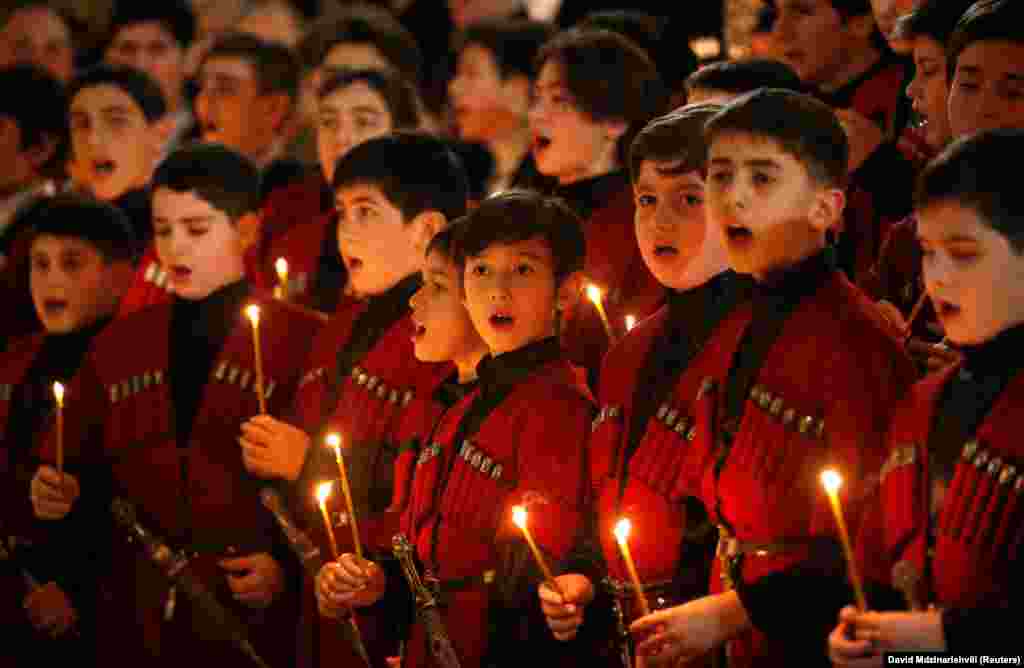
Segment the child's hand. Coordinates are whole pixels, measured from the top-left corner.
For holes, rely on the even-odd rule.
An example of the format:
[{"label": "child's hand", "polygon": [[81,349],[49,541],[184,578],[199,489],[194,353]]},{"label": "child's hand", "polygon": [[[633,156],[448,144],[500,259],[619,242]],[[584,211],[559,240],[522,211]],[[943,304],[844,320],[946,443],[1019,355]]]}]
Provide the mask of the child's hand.
[{"label": "child's hand", "polygon": [[882,665],[882,656],[869,640],[857,639],[856,634],[856,621],[860,615],[856,608],[847,605],[840,613],[839,624],[830,635],[828,640],[830,661],[838,668],[871,668]]},{"label": "child's hand", "polygon": [[383,595],[386,583],[383,571],[378,564],[360,558],[353,554],[345,553],[337,561],[326,564],[317,576],[316,593],[319,607],[322,615],[336,619],[344,616],[350,606],[363,607],[376,603]]},{"label": "child's hand", "polygon": [[259,415],[244,423],[239,441],[242,448],[243,462],[247,471],[256,476],[267,479],[278,478],[294,482],[300,476],[311,442],[309,437],[303,430],[265,415]]},{"label": "child's hand", "polygon": [[637,655],[650,659],[656,665],[670,665],[674,662],[691,660],[709,652],[749,626],[749,621],[735,592],[728,592],[694,600],[682,605],[654,612],[635,621],[629,628],[637,639]]},{"label": "child's hand", "polygon": [[565,574],[554,579],[564,594],[564,598],[547,583],[542,583],[538,589],[542,609],[549,627],[557,640],[566,641],[574,638],[583,621],[585,608],[594,599],[594,588],[592,582],[586,576],[579,574]]},{"label": "child's hand", "polygon": [[228,584],[237,600],[252,608],[267,608],[284,588],[284,574],[281,567],[269,553],[259,553],[243,557],[224,559],[217,564],[225,570]]},{"label": "child's hand", "polygon": [[41,466],[33,478],[30,485],[30,496],[36,518],[47,520],[61,520],[69,514],[80,495],[79,483],[75,477],[66,473],[60,475],[55,468],[48,466]]},{"label": "child's hand", "polygon": [[56,638],[69,631],[77,620],[77,614],[70,600],[62,589],[51,582],[28,594],[23,603],[28,617],[34,628]]}]

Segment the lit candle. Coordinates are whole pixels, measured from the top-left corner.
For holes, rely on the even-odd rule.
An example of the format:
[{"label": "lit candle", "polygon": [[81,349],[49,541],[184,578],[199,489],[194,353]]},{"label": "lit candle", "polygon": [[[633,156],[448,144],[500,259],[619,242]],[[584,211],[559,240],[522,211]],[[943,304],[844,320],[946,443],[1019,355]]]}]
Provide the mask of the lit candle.
[{"label": "lit candle", "polygon": [[331,433],[326,438],[327,445],[333,449],[340,475],[343,493],[345,497],[354,544],[357,556],[361,559],[363,555],[351,492],[341,448],[341,438],[339,434],[335,433]]},{"label": "lit candle", "polygon": [[319,485],[316,492],[321,512],[326,528],[331,550],[332,558],[336,560],[339,556],[338,550],[332,523],[327,509],[326,502],[332,491],[332,482],[326,482]]},{"label": "lit candle", "polygon": [[266,414],[266,404],[264,387],[263,370],[261,347],[261,339],[259,330],[260,318],[260,307],[254,304],[246,307],[246,313],[252,325],[254,347],[255,367],[256,376],[255,383],[255,387],[258,399],[260,414]]},{"label": "lit candle", "polygon": [[631,522],[626,518],[622,518],[616,524],[613,531],[617,541],[636,591],[637,600],[643,616],[649,615],[651,611],[643,591],[643,587],[638,575],[628,544],[628,540],[631,530]]},{"label": "lit candle", "polygon": [[63,477],[63,465],[64,461],[63,442],[63,416],[65,389],[64,385],[59,382],[53,382],[53,392],[56,402],[56,465],[59,476]]},{"label": "lit candle", "polygon": [[838,491],[842,483],[840,475],[834,469],[827,469],[821,473],[821,481],[827,493],[839,531],[848,566],[849,578],[854,591],[856,605],[861,612],[867,610],[866,602],[861,583],[852,547],[838,495]]},{"label": "lit candle", "polygon": [[275,269],[278,279],[278,283],[275,289],[275,298],[282,300],[288,300],[288,284],[289,266],[287,260],[283,257],[279,257],[275,262]]},{"label": "lit candle", "polygon": [[556,581],[545,560],[534,540],[529,530],[527,522],[528,517],[526,509],[522,506],[514,506],[512,510],[513,514],[513,521],[522,532],[545,579],[546,583],[564,599],[565,595],[563,591]]},{"label": "lit candle", "polygon": [[612,329],[602,302],[602,290],[592,283],[587,286],[587,296],[594,305],[600,317],[609,340],[614,340],[614,335]]},{"label": "lit candle", "polygon": [[636,325],[636,317],[632,315],[626,315],[625,320],[625,324],[627,332],[632,330]]}]

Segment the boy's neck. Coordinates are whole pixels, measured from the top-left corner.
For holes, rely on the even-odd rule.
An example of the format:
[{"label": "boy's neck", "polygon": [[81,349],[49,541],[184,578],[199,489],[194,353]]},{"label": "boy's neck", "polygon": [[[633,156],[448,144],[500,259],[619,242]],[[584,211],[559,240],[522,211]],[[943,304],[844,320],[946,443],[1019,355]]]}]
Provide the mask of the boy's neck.
[{"label": "boy's neck", "polygon": [[759,286],[770,288],[784,283],[788,277],[802,274],[804,270],[817,270],[820,261],[824,264],[830,264],[823,256],[825,249],[825,244],[823,240],[821,243],[810,247],[801,257],[787,261],[787,262],[754,274],[751,276]]},{"label": "boy's neck", "polygon": [[273,162],[281,157],[284,153],[285,142],[280,138],[275,138],[265,149],[264,151],[257,155],[250,156],[253,162],[259,169],[264,170]]},{"label": "boy's neck", "polygon": [[463,355],[454,360],[456,366],[458,377],[458,382],[461,384],[469,383],[477,379],[477,368],[480,362],[487,353],[486,348],[482,344],[479,348]]},{"label": "boy's neck", "polygon": [[834,93],[864,74],[877,64],[882,58],[880,51],[874,47],[869,47],[851,55],[845,64],[830,81],[820,83],[818,87],[823,93],[828,94]]}]

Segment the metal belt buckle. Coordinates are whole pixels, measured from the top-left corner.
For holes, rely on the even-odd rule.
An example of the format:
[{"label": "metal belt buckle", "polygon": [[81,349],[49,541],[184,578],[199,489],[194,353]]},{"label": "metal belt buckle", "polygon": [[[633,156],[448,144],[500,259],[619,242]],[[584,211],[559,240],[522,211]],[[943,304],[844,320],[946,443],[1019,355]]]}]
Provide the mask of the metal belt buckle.
[{"label": "metal belt buckle", "polygon": [[731,590],[735,588],[736,582],[736,571],[738,566],[739,548],[738,541],[734,537],[730,536],[725,527],[719,526],[719,539],[716,554],[720,561],[720,575],[723,586],[726,590]]}]

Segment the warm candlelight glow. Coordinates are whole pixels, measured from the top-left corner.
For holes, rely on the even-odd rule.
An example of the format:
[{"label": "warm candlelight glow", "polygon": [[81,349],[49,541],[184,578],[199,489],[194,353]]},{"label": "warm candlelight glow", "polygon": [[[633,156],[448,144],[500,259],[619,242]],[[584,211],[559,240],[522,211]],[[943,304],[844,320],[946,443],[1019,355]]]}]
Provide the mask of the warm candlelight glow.
[{"label": "warm candlelight glow", "polygon": [[586,290],[588,299],[596,304],[600,303],[602,299],[602,291],[596,285],[591,283],[587,286]]},{"label": "warm candlelight glow", "polygon": [[627,331],[631,331],[636,325],[636,317],[632,315],[627,315],[625,318],[625,323]]},{"label": "warm candlelight glow", "polygon": [[283,257],[279,257],[275,263],[275,268],[278,278],[281,283],[286,283],[288,278],[289,266],[287,260]]},{"label": "warm candlelight glow", "polygon": [[246,315],[252,323],[253,337],[255,370],[256,374],[255,383],[255,388],[257,395],[260,414],[267,414],[265,392],[264,388],[263,367],[259,329],[260,321],[260,307],[254,303],[245,308]]},{"label": "warm candlelight glow", "polygon": [[613,532],[619,543],[627,543],[631,531],[631,522],[626,518],[621,518],[616,524]]},{"label": "warm candlelight glow", "polygon": [[58,407],[63,407],[64,398],[65,392],[65,388],[63,384],[59,382],[53,382],[53,391]]},{"label": "warm candlelight glow", "polygon": [[341,445],[341,438],[339,434],[335,433],[330,433],[332,434],[327,435],[325,440],[326,440],[327,445],[336,451],[340,449]]},{"label": "warm candlelight glow", "polygon": [[332,491],[333,484],[330,482],[321,483],[317,488],[316,495],[319,503],[323,505],[329,497]]},{"label": "warm candlelight glow", "polygon": [[260,309],[258,305],[253,304],[249,306],[245,309],[245,313],[251,322],[254,327],[258,327],[260,318]]},{"label": "warm candlelight glow", "polygon": [[332,448],[334,452],[342,486],[342,490],[345,500],[347,508],[350,528],[352,532],[354,545],[357,556],[362,558],[363,554],[354,505],[352,498],[351,490],[343,457],[341,447],[341,438],[339,434],[332,433],[326,436],[325,440],[328,446]]},{"label": "warm candlelight glow", "polygon": [[852,545],[846,525],[838,493],[842,483],[842,479],[838,472],[833,469],[826,469],[821,473],[820,480],[828,495],[830,503],[836,522],[847,563],[848,576],[854,592],[856,606],[861,611],[865,611],[867,607],[866,600],[858,570]]},{"label": "warm candlelight glow", "polygon": [[592,302],[601,320],[604,330],[610,342],[615,342],[615,333],[609,320],[602,301],[602,290],[594,284],[591,283],[587,285],[586,291],[588,299]]},{"label": "warm candlelight glow", "polygon": [[527,526],[527,511],[521,506],[514,506],[512,510],[513,514],[513,521],[518,528],[525,530]]}]

